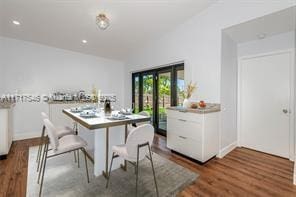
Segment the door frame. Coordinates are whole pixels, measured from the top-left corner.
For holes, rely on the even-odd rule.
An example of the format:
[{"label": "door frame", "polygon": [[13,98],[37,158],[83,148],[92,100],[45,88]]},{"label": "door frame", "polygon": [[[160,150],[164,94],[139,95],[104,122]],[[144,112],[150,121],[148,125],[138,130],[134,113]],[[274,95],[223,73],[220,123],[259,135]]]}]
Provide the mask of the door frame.
[{"label": "door frame", "polygon": [[295,142],[296,142],[295,120],[295,70],[296,72],[295,65],[295,49],[287,49],[285,50],[279,50],[266,53],[262,53],[253,55],[243,56],[238,58],[237,84],[237,140],[237,144],[240,148],[242,144],[241,141],[241,118],[242,114],[241,107],[241,93],[242,87],[241,89],[242,82],[241,84],[242,72],[242,61],[247,59],[251,59],[260,57],[269,56],[280,54],[290,54],[290,99],[289,108],[290,112],[289,125],[289,137],[290,141],[289,148],[289,160],[294,161],[295,159],[296,146]]}]

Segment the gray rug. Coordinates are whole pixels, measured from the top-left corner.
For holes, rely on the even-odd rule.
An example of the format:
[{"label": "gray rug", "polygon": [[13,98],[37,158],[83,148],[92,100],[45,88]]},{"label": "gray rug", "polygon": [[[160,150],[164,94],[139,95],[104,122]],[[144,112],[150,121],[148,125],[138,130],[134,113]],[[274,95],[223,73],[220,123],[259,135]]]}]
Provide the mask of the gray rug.
[{"label": "gray rug", "polygon": [[[134,167],[129,163],[127,172],[119,169],[112,171],[109,188],[105,189],[106,180],[103,176],[95,177],[93,174],[93,166],[91,162],[88,162],[89,165],[90,181],[89,185],[87,182],[83,157],[80,162],[81,166],[77,169],[77,164],[74,163],[73,154],[66,154],[63,156],[59,156],[48,160],[44,181],[43,194],[42,196],[51,196],[76,197],[101,196],[105,197],[118,196],[125,196],[123,197],[135,196],[135,180]],[[175,196],[187,186],[193,182],[199,175],[188,170],[162,157],[155,153],[154,152],[153,157],[160,196]],[[140,163],[139,170],[139,196],[156,196],[155,188],[150,163],[147,158]],[[38,196],[39,190],[39,186],[37,182],[36,163],[37,147],[31,147],[29,153],[28,175],[27,186],[27,197],[34,197]]]}]

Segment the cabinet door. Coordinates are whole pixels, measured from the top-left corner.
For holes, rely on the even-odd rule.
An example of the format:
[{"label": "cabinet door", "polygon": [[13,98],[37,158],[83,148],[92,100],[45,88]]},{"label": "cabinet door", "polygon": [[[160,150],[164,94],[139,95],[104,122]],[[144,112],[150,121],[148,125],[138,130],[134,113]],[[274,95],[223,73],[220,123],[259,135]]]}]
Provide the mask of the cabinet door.
[{"label": "cabinet door", "polygon": [[168,148],[169,148],[192,158],[203,162],[203,157],[202,153],[203,151],[201,142],[196,141],[192,139],[177,135],[173,133],[168,132],[167,135],[167,144]]},{"label": "cabinet door", "polygon": [[8,129],[8,109],[0,109],[0,155],[6,155],[8,153],[9,149],[8,145],[10,144],[8,135],[9,134]]}]

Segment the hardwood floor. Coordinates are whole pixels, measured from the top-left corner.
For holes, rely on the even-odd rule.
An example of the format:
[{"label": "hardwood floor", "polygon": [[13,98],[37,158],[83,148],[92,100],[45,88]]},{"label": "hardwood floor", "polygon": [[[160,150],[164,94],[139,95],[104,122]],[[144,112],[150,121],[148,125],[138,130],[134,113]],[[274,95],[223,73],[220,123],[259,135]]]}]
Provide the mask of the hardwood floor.
[{"label": "hardwood floor", "polygon": [[180,193],[180,196],[286,196],[296,196],[296,186],[293,185],[293,162],[285,159],[262,153],[244,148],[237,148],[222,159],[215,158],[203,165],[197,164],[176,154],[171,153],[166,147],[166,143],[165,138],[159,136],[154,140],[154,144],[153,148],[155,152],[195,172],[200,174],[200,176],[195,182]]},{"label": "hardwood floor", "polygon": [[[288,160],[244,148],[237,148],[222,159],[215,158],[203,165],[198,164],[171,152],[166,147],[166,143],[165,138],[157,135],[154,140],[153,149],[156,153],[181,165],[201,175],[196,181],[181,192],[178,196],[255,196],[296,196],[296,186],[292,185],[293,163]],[[26,189],[28,150],[30,146],[36,146],[39,142],[38,138],[29,140],[17,141],[13,143],[12,147],[7,160],[0,160],[0,197],[9,196],[14,197],[25,196]]]},{"label": "hardwood floor", "polygon": [[13,142],[10,152],[6,160],[0,160],[0,197],[17,197],[26,196],[27,173],[29,148],[30,146],[34,146],[39,143],[39,139],[31,139],[29,140],[25,140]]}]

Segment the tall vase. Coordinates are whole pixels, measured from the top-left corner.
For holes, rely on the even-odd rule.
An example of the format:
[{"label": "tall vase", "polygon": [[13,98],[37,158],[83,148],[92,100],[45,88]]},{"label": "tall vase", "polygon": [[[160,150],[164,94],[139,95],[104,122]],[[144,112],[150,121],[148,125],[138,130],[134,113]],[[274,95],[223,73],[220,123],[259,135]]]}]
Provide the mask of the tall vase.
[{"label": "tall vase", "polygon": [[190,103],[189,99],[185,98],[183,102],[183,107],[186,108],[190,108],[191,102]]}]

